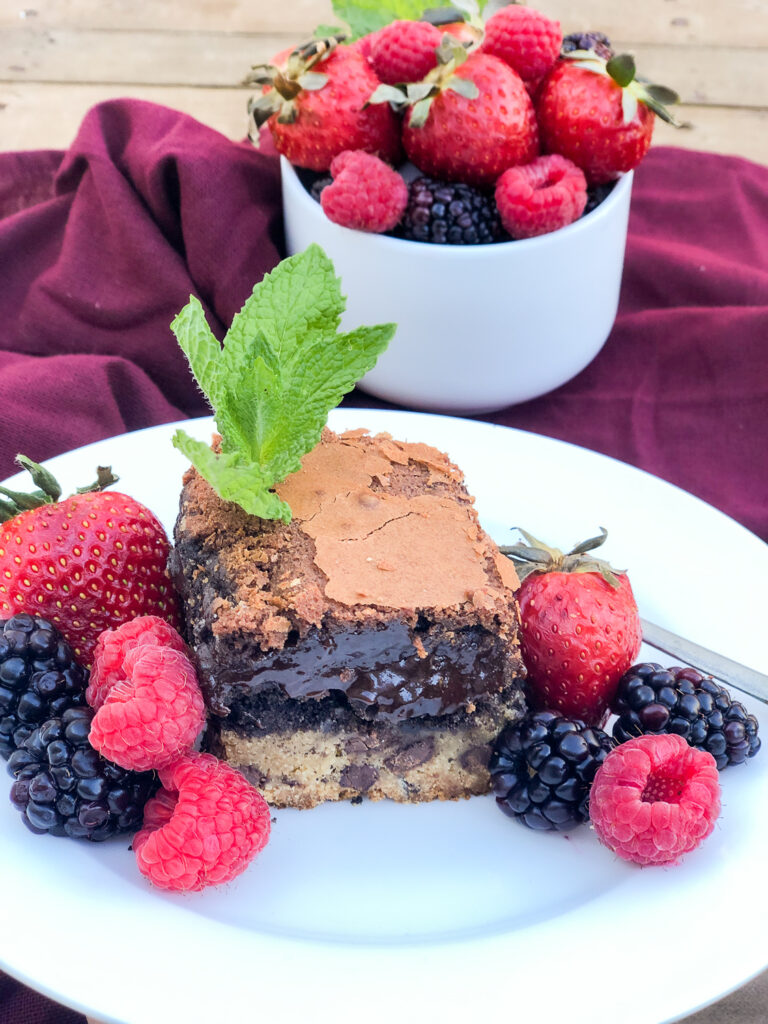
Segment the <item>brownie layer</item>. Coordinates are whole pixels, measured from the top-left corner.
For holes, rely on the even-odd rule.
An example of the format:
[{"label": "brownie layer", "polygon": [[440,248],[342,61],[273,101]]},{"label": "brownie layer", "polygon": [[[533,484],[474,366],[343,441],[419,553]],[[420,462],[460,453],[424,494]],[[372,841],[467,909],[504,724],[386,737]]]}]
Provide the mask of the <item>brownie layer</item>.
[{"label": "brownie layer", "polygon": [[353,710],[364,718],[384,717],[399,720],[426,714],[449,714],[486,693],[501,692],[522,670],[518,649],[514,569],[482,530],[457,468],[441,453],[422,445],[409,445],[359,432],[338,436],[326,430],[322,442],[279,490],[295,513],[290,524],[261,520],[220,499],[193,470],[186,474],[171,566],[177,587],[184,598],[189,639],[197,655],[209,709],[221,715],[264,688],[277,685],[295,699],[315,699],[333,690],[347,695]]},{"label": "brownie layer", "polygon": [[322,801],[361,797],[414,801],[457,798],[487,791],[490,745],[505,723],[522,713],[515,570],[482,529],[459,469],[435,449],[357,430],[340,436],[325,430],[321,443],[303,459],[302,468],[277,489],[294,514],[291,523],[260,520],[221,500],[193,469],[185,477],[170,569],[184,602],[188,639],[196,656],[210,717],[206,744],[246,773],[275,806],[311,807]]},{"label": "brownie layer", "polygon": [[481,699],[471,710],[440,716],[424,716],[399,723],[361,721],[338,695],[310,701],[287,698],[278,688],[262,693],[251,702],[250,710],[224,720],[212,720],[205,745],[240,769],[258,787],[272,807],[308,808],[325,801],[364,798],[411,802],[463,798],[488,792],[490,785],[488,766],[492,743],[506,723],[517,720],[525,710],[519,689],[514,685],[505,692]]}]

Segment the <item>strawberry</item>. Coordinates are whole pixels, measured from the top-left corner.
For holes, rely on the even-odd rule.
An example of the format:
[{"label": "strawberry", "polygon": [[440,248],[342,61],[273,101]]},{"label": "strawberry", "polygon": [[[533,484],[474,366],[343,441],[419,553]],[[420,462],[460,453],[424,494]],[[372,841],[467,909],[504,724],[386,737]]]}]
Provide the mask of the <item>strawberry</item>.
[{"label": "strawberry", "polygon": [[261,95],[251,100],[249,110],[253,123],[252,140],[258,142],[258,130],[264,123],[268,125],[278,151],[295,165],[318,171],[327,170],[335,156],[346,150],[363,150],[377,155],[391,163],[397,162],[401,153],[398,118],[387,105],[367,106],[368,99],[380,83],[360,49],[337,45],[338,37],[329,40],[319,40],[291,52],[284,66],[262,65],[254,68],[248,80],[264,86]]},{"label": "strawberry", "polygon": [[[412,103],[405,116],[403,128],[403,143],[408,157],[423,172],[434,177],[479,186],[491,186],[503,171],[513,165],[531,162],[538,154],[538,134],[533,106],[521,78],[497,57],[479,53],[467,54],[463,47],[447,44],[438,50],[439,64],[423,81],[406,87],[406,102]],[[374,98],[392,98],[392,86],[381,86]]]},{"label": "strawberry", "polygon": [[592,52],[574,51],[556,64],[540,88],[537,98],[537,113],[544,152],[562,154],[582,168],[590,184],[601,184],[612,180],[637,166],[650,146],[654,123],[654,112],[670,123],[680,126],[662,104],[678,101],[676,94],[662,86],[640,84],[635,79],[634,60],[628,55],[620,55],[607,61]]},{"label": "strawberry", "polygon": [[528,673],[527,696],[533,709],[545,709],[595,725],[602,725],[621,678],[637,657],[642,639],[640,617],[629,580],[625,574],[613,572],[608,564],[587,554],[604,542],[607,534],[603,529],[600,536],[583,542],[567,554],[543,544],[522,530],[528,545],[520,544],[501,548],[515,563],[522,582],[517,595],[521,621],[521,652]]},{"label": "strawberry", "polygon": [[[17,460],[30,471],[39,489],[30,496],[0,488],[10,500],[1,503],[6,515],[18,512],[0,525],[0,618],[23,612],[44,617],[61,631],[81,665],[89,668],[97,639],[103,631],[141,615],[156,615],[179,627],[178,602],[165,568],[170,548],[164,529],[152,512],[136,500],[115,491],[91,490],[63,499],[56,480],[46,470],[20,455]],[[109,471],[100,471],[99,488],[116,481]]]}]

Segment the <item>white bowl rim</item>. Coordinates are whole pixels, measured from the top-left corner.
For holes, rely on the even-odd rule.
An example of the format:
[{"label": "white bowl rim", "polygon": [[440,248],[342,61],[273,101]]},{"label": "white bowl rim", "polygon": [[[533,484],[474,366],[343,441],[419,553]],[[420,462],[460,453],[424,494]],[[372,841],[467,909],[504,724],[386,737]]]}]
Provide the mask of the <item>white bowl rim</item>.
[{"label": "white bowl rim", "polygon": [[416,247],[429,246],[430,258],[445,259],[465,259],[475,257],[486,257],[492,251],[502,253],[519,252],[522,258],[526,252],[552,244],[552,238],[571,237],[588,230],[600,220],[610,216],[616,206],[621,205],[631,189],[634,171],[626,172],[620,176],[611,192],[593,211],[570,224],[553,232],[527,239],[513,239],[507,242],[486,243],[469,245],[432,244],[409,239],[403,239],[384,234],[359,231],[341,226],[327,220],[319,203],[310,194],[299,179],[296,169],[285,156],[280,155],[281,174],[288,178],[294,192],[300,195],[298,202],[314,215],[318,214],[337,230],[369,239],[369,244],[378,245],[394,251]]}]

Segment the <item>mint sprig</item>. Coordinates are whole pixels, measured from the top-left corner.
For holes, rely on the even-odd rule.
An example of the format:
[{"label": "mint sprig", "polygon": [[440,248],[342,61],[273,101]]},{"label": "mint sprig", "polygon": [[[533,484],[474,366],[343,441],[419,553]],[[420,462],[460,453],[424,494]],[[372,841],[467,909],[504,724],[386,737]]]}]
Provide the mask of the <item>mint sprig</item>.
[{"label": "mint sprig", "polygon": [[329,412],[373,365],[395,332],[395,324],[385,324],[338,333],[345,302],[331,261],[320,247],[313,243],[306,251],[286,259],[256,285],[220,345],[207,324],[201,304],[194,296],[170,325],[189,362],[194,377],[213,408],[222,441],[218,452],[178,429],[172,441],[223,499],[238,503],[248,514],[290,522],[291,510],[273,491],[275,485],[300,468],[302,457],[318,443]]},{"label": "mint sprig", "polygon": [[[434,0],[332,0],[333,13],[350,27],[349,42],[375,31],[396,20],[420,20],[429,12],[439,8],[442,22],[446,21],[445,10]],[[468,0],[459,0],[455,5],[455,21],[463,20]],[[479,12],[483,9],[487,0],[473,0],[471,7]]]}]

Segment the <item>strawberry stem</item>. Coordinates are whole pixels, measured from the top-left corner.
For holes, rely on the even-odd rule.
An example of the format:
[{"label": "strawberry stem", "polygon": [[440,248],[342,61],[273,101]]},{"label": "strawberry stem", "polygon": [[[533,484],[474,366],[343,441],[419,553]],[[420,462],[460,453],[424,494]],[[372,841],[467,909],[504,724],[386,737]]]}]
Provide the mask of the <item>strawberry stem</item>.
[{"label": "strawberry stem", "polygon": [[[22,454],[18,454],[15,461],[30,473],[33,482],[38,488],[29,492],[14,491],[0,485],[0,493],[9,500],[0,500],[0,523],[16,517],[23,512],[58,502],[62,493],[61,488],[57,480],[49,470]],[[76,489],[76,494],[105,490],[120,479],[112,473],[111,467],[99,467],[97,469],[97,478],[92,484]]]}]

